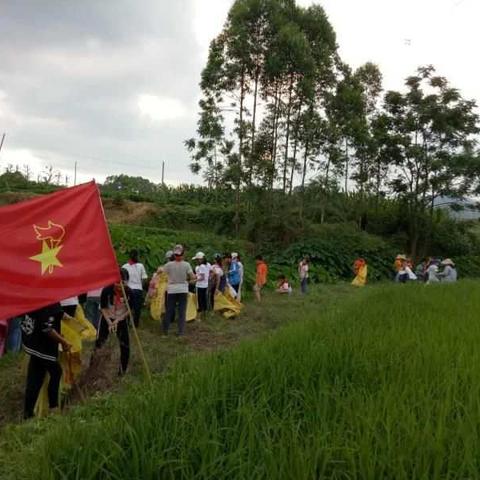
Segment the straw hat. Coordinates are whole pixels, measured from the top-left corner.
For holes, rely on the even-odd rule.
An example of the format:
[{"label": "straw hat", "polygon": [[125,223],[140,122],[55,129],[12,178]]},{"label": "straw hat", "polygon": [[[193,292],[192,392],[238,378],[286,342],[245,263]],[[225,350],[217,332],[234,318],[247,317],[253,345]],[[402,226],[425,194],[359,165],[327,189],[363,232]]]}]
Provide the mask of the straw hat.
[{"label": "straw hat", "polygon": [[203,252],[199,251],[200,252],[197,252],[195,256],[191,259],[196,260],[201,260],[205,258],[205,254]]},{"label": "straw hat", "polygon": [[454,262],[449,258],[448,258],[444,260],[440,263],[445,266],[449,265],[450,266],[454,266]]},{"label": "straw hat", "polygon": [[396,260],[407,260],[406,255],[402,254],[398,254],[396,257]]}]

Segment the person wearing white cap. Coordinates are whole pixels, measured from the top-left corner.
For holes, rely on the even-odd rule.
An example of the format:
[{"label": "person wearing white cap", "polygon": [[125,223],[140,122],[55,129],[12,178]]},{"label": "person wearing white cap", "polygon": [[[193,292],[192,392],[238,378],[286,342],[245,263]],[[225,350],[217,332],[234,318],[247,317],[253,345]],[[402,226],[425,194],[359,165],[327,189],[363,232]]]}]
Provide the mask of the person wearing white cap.
[{"label": "person wearing white cap", "polygon": [[240,280],[240,282],[238,286],[237,295],[236,299],[240,302],[241,300],[241,293],[244,277],[244,268],[240,258],[240,255],[236,252],[232,252],[231,256],[232,258],[232,263],[236,263],[238,269]]},{"label": "person wearing white cap", "polygon": [[449,283],[453,283],[457,281],[457,271],[454,263],[449,257],[441,262],[441,265],[445,267],[443,271],[442,272],[437,274],[440,278],[442,282]]},{"label": "person wearing white cap", "polygon": [[209,280],[211,269],[211,265],[207,261],[205,254],[202,252],[197,252],[193,259],[198,263],[195,270],[196,276],[196,286],[197,302],[198,312],[200,316],[199,321],[202,317],[204,318],[206,313],[208,309],[208,290]]},{"label": "person wearing white cap", "polygon": [[242,279],[241,276],[241,269],[239,265],[238,257],[238,253],[234,253],[225,255],[226,264],[228,268],[227,276],[229,285],[232,287],[237,297],[239,292]]},{"label": "person wearing white cap", "polygon": [[176,245],[173,251],[174,256],[174,260],[167,263],[164,267],[164,271],[168,276],[166,312],[163,322],[163,334],[167,336],[171,322],[174,320],[175,312],[178,304],[178,336],[183,336],[185,332],[186,314],[189,288],[188,288],[189,282],[194,282],[196,278],[189,263],[184,260],[184,249],[182,245]]}]

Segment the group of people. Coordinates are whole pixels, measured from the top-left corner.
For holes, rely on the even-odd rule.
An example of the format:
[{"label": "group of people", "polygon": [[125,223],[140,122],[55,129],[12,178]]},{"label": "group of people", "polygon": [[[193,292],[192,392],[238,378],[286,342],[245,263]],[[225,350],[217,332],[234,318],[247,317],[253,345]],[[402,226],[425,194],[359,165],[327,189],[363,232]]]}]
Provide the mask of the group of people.
[{"label": "group of people", "polygon": [[[50,409],[57,409],[59,402],[59,389],[62,371],[59,359],[59,352],[69,353],[73,345],[62,334],[62,321],[73,320],[80,310],[91,323],[97,332],[92,361],[96,358],[96,352],[104,346],[110,334],[115,334],[119,340],[120,356],[119,375],[124,375],[128,368],[130,353],[129,329],[139,327],[142,308],[154,296],[161,278],[166,279],[165,312],[162,322],[162,333],[167,336],[171,325],[176,317],[179,338],[185,334],[187,298],[193,293],[196,299],[197,320],[203,319],[207,311],[213,308],[220,295],[227,295],[239,305],[244,281],[244,268],[238,253],[216,254],[210,264],[204,252],[198,252],[192,259],[196,264],[194,270],[185,259],[185,250],[182,245],[176,245],[174,249],[166,253],[166,263],[159,268],[149,283],[146,268],[139,260],[138,252],[134,250],[130,253],[129,260],[120,269],[118,282],[79,296],[69,298],[14,319],[0,322],[0,332],[8,345],[9,351],[19,351],[23,342],[23,348],[30,357],[27,374],[24,408],[24,418],[31,418],[34,414],[34,409],[47,373],[49,374],[48,389],[48,404]],[[260,301],[262,289],[267,282],[268,268],[262,257],[256,256],[256,279],[254,289],[256,299]],[[148,291],[145,299],[144,290]]]},{"label": "group of people", "polygon": [[451,283],[456,282],[458,276],[456,266],[452,259],[448,258],[442,260],[437,258],[426,258],[415,267],[412,260],[403,254],[398,254],[394,263],[395,281],[399,283],[406,283],[412,281],[417,281],[429,284],[442,282],[447,283]]},{"label": "group of people", "polygon": [[[139,328],[142,307],[159,300],[160,285],[164,286],[161,302],[163,336],[168,335],[171,325],[176,319],[178,336],[182,337],[185,333],[188,302],[195,297],[194,318],[201,321],[209,310],[217,310],[218,303],[226,298],[233,304],[240,305],[245,276],[244,266],[238,253],[215,254],[209,263],[207,256],[199,250],[193,258],[194,269],[186,259],[183,245],[176,245],[174,249],[166,253],[166,263],[157,269],[150,281],[145,267],[139,260],[138,251],[132,249],[128,261],[120,269],[118,281],[112,285],[90,291],[83,295],[65,299],[55,304],[7,321],[0,322],[0,338],[6,338],[6,342],[0,344],[0,356],[5,343],[10,351],[18,351],[22,342],[25,351],[30,355],[27,377],[24,411],[25,418],[33,417],[35,404],[47,373],[49,374],[48,401],[50,408],[58,408],[59,388],[62,371],[58,360],[59,350],[69,353],[72,344],[62,335],[62,321],[74,318],[80,309],[91,323],[97,333],[92,359],[105,344],[110,334],[115,334],[119,340],[120,354],[119,375],[124,375],[128,367],[130,352],[129,328]],[[457,281],[457,272],[454,262],[450,259],[426,259],[414,268],[413,262],[405,255],[398,254],[394,264],[396,282],[423,281],[428,283]],[[256,256],[255,299],[260,301],[262,289],[267,284],[268,267],[262,256]],[[308,290],[310,259],[307,255],[298,263],[298,275],[302,294],[306,294]],[[355,278],[352,284],[356,286],[365,286],[367,279],[367,262],[360,258],[355,261],[353,268]],[[277,277],[276,293],[290,294],[293,288],[285,275]]]}]

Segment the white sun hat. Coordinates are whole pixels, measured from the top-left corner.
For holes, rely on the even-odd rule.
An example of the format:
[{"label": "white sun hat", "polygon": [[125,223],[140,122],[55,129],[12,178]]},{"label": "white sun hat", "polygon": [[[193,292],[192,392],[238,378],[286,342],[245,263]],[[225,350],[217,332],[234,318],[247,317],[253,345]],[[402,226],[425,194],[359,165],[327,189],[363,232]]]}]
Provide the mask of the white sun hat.
[{"label": "white sun hat", "polygon": [[200,251],[196,253],[196,255],[191,259],[196,260],[200,260],[205,258],[205,254],[202,252]]},{"label": "white sun hat", "polygon": [[449,258],[446,259],[441,262],[441,264],[446,266],[447,265],[454,266],[454,262]]}]

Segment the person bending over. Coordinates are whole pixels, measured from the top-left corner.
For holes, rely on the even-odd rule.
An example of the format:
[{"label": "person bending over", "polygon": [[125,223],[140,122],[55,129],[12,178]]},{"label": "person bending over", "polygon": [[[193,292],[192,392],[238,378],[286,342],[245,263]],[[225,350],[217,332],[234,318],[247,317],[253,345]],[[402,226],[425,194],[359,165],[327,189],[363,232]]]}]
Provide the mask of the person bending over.
[{"label": "person bending over", "polygon": [[120,282],[104,288],[101,293],[100,300],[101,317],[99,325],[98,336],[95,346],[96,350],[102,348],[108,338],[110,333],[115,333],[118,339],[120,348],[120,365],[118,373],[121,376],[125,374],[128,366],[130,351],[130,345],[128,325],[129,313],[128,306],[132,305],[132,293],[130,289],[126,284],[129,277],[128,271],[122,268],[120,272],[121,274],[121,282],[123,282],[128,305],[125,300]]}]

